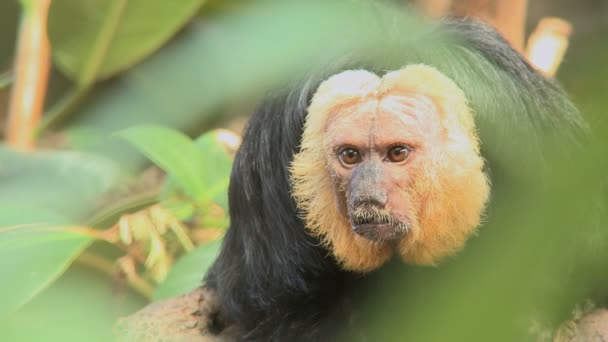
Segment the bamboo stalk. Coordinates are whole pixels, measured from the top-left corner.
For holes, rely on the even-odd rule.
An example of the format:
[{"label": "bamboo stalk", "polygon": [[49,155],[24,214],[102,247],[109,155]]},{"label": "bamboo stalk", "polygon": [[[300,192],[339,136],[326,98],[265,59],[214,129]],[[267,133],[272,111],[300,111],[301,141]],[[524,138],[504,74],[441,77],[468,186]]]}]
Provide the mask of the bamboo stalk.
[{"label": "bamboo stalk", "polygon": [[17,52],[14,71],[14,80],[9,105],[7,130],[6,135],[8,145],[20,150],[31,150],[35,149],[34,132],[40,120],[46,94],[50,63],[50,46],[47,34],[47,19],[51,0],[32,0],[24,3],[24,14],[20,25]]},{"label": "bamboo stalk", "polygon": [[548,77],[554,77],[562,61],[569,44],[569,39],[572,32],[572,26],[568,21],[554,17],[545,17],[540,20],[534,32],[530,35],[526,49],[526,57],[534,67]]}]

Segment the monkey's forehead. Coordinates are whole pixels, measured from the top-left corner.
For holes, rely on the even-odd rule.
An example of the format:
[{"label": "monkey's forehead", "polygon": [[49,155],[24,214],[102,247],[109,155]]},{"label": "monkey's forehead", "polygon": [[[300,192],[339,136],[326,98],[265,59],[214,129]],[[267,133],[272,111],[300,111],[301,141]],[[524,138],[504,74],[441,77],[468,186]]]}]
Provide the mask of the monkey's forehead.
[{"label": "monkey's forehead", "polygon": [[[417,105],[421,107],[423,103],[429,106],[435,105],[441,121],[449,128],[463,129],[473,140],[477,140],[476,132],[472,113],[467,104],[467,100],[463,91],[449,78],[436,69],[425,65],[417,64],[407,66],[399,70],[390,72],[381,77],[365,70],[347,70],[332,76],[320,85],[311,102],[306,122],[306,129],[318,132],[324,132],[330,118],[339,113],[341,109],[347,108],[353,104],[362,103],[370,99],[374,99],[382,104],[381,98],[400,98],[400,101],[386,101],[387,105],[393,105],[396,111],[411,98],[427,98],[426,102],[421,100]],[[427,113],[432,111],[423,111]]]},{"label": "monkey's forehead", "polygon": [[331,111],[326,114],[327,118],[328,124],[336,120],[361,118],[372,121],[384,117],[394,117],[396,120],[409,122],[418,121],[434,120],[438,119],[439,109],[437,105],[432,99],[427,96],[414,93],[394,94],[389,93],[379,96],[359,98],[355,98],[348,102],[341,103],[334,106]]},{"label": "monkey's forehead", "polygon": [[333,140],[346,137],[350,135],[364,137],[393,137],[393,139],[408,137],[422,138],[426,136],[432,136],[440,134],[442,127],[437,107],[431,99],[423,95],[411,94],[404,95],[396,94],[394,95],[387,95],[380,98],[366,98],[337,107],[328,116],[325,128],[328,139]]}]

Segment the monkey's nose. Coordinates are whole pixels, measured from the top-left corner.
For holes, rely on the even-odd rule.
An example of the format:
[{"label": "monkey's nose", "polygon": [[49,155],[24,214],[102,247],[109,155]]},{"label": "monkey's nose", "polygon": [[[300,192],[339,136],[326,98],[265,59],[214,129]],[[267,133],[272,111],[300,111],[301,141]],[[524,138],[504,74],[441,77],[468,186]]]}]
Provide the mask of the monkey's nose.
[{"label": "monkey's nose", "polygon": [[383,183],[385,178],[383,174],[383,170],[381,166],[372,160],[365,162],[353,172],[348,184],[349,194],[348,202],[351,207],[354,208],[364,205],[377,207],[381,209],[385,208],[388,199],[388,195]]},{"label": "monkey's nose", "polygon": [[352,206],[355,208],[362,206],[372,206],[377,208],[382,209],[386,206],[388,197],[386,193],[382,191],[374,191],[374,193],[357,196],[352,200]]}]

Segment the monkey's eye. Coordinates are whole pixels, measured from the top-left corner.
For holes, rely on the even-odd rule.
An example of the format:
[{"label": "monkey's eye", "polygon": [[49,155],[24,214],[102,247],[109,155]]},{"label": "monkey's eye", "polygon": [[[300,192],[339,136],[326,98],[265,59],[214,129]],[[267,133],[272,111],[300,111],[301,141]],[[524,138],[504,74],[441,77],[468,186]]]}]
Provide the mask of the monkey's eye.
[{"label": "monkey's eye", "polygon": [[411,151],[411,149],[405,146],[394,146],[389,149],[387,153],[387,159],[392,162],[397,163],[406,160],[409,155]]},{"label": "monkey's eye", "polygon": [[339,157],[342,162],[346,165],[353,165],[360,162],[361,161],[361,157],[360,153],[356,150],[352,148],[343,148],[339,153]]}]

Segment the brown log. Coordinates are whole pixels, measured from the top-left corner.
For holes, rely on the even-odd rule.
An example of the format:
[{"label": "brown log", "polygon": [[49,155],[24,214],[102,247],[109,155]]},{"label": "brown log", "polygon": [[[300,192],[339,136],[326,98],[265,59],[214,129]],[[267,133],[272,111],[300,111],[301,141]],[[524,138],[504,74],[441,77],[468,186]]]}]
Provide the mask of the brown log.
[{"label": "brown log", "polygon": [[192,342],[220,342],[235,341],[230,328],[226,329],[219,335],[212,334],[206,330],[209,314],[215,310],[217,306],[215,294],[207,289],[199,288],[187,294],[171,298],[166,300],[153,303],[130,316],[119,320],[115,327],[115,337],[118,342],[134,342],[138,341],[155,342],[167,341]]},{"label": "brown log", "polygon": [[[223,342],[234,341],[234,327],[230,327],[218,335],[211,334],[206,328],[210,313],[215,312],[218,306],[217,299],[212,291],[199,288],[187,294],[150,304],[132,315],[122,319],[115,325],[115,332],[116,340],[120,342],[133,342],[138,341],[155,342],[168,341],[191,342]],[[608,341],[608,311],[604,308],[577,313],[573,319],[564,323],[555,331],[548,330],[539,335],[539,331],[530,331],[532,336],[544,341],[553,336],[553,342],[583,342]]]},{"label": "brown log", "polygon": [[556,334],[553,340],[555,342],[601,342],[608,341],[608,310],[604,309],[598,309],[586,315],[581,319],[577,321],[566,322]]}]

